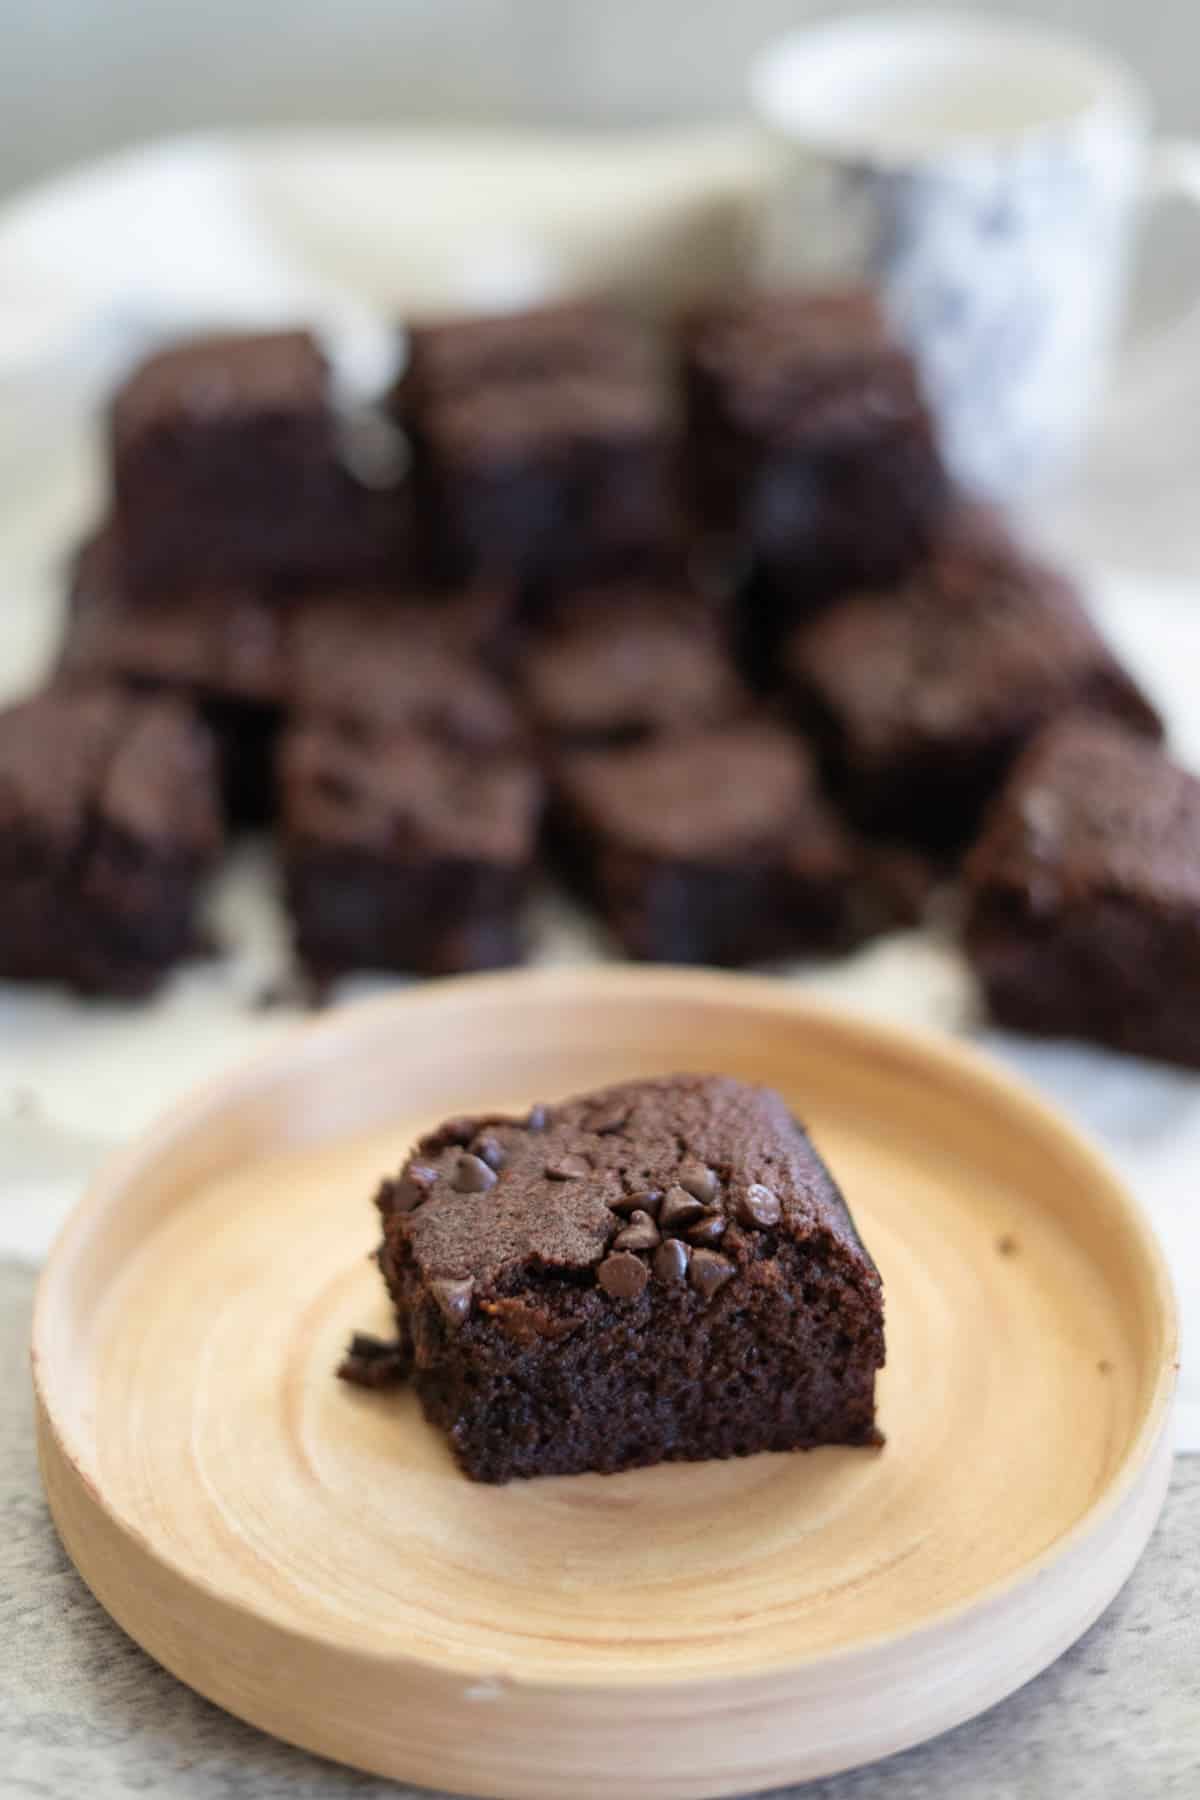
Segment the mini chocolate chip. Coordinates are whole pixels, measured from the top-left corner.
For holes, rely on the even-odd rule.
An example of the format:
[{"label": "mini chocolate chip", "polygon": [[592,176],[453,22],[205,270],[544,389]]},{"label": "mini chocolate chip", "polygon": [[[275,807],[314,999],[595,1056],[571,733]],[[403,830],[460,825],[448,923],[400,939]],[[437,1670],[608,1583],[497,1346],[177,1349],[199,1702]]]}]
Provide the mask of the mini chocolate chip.
[{"label": "mini chocolate chip", "polygon": [[714,1170],[696,1161],[691,1161],[684,1164],[679,1174],[678,1181],[680,1186],[706,1206],[711,1206],[718,1196],[719,1190],[719,1179]]},{"label": "mini chocolate chip", "polygon": [[764,1184],[751,1184],[738,1198],[736,1205],[736,1214],[740,1223],[752,1229],[764,1229],[778,1224],[781,1217],[780,1201],[774,1190]]},{"label": "mini chocolate chip", "polygon": [[530,1108],[525,1121],[526,1129],[537,1132],[543,1131],[548,1125],[550,1116],[548,1108],[541,1104],[535,1104]]},{"label": "mini chocolate chip", "polygon": [[636,1193],[619,1195],[608,1202],[610,1209],[619,1214],[628,1216],[635,1211],[640,1210],[656,1215],[661,1205],[663,1196],[660,1190],[651,1189]]},{"label": "mini chocolate chip", "polygon": [[458,1157],[451,1184],[458,1193],[476,1193],[485,1191],[494,1186],[497,1179],[495,1171],[477,1155],[464,1151]]},{"label": "mini chocolate chip", "polygon": [[694,1246],[715,1246],[724,1235],[726,1228],[726,1220],[720,1212],[713,1212],[686,1228],[685,1235]]},{"label": "mini chocolate chip", "polygon": [[544,1173],[547,1179],[555,1181],[563,1181],[577,1179],[588,1176],[592,1172],[590,1163],[582,1155],[568,1153],[545,1166]]},{"label": "mini chocolate chip", "polygon": [[629,1104],[614,1103],[591,1114],[586,1121],[587,1129],[598,1136],[618,1132],[628,1120],[631,1109]]},{"label": "mini chocolate chip", "polygon": [[613,1241],[613,1248],[621,1250],[645,1250],[654,1248],[660,1241],[660,1234],[657,1226],[651,1216],[645,1211],[637,1210],[631,1216],[629,1224],[619,1232]]},{"label": "mini chocolate chip", "polygon": [[485,1134],[475,1141],[475,1152],[489,1167],[498,1172],[504,1165],[506,1158],[506,1152],[499,1140],[490,1134]]},{"label": "mini chocolate chip", "polygon": [[618,1251],[609,1255],[600,1263],[597,1273],[599,1283],[611,1297],[619,1299],[632,1299],[638,1297],[644,1290],[649,1279],[645,1264],[633,1253]]},{"label": "mini chocolate chip", "polygon": [[725,1257],[713,1251],[701,1248],[694,1251],[689,1264],[688,1277],[691,1287],[704,1299],[710,1299],[734,1273],[734,1265]]},{"label": "mini chocolate chip", "polygon": [[474,1288],[473,1279],[435,1279],[430,1284],[430,1290],[436,1302],[449,1324],[456,1328],[462,1325],[469,1316]]},{"label": "mini chocolate chip", "polygon": [[659,1212],[659,1222],[664,1231],[682,1230],[702,1216],[705,1210],[703,1204],[694,1196],[678,1184],[668,1188],[663,1198]]},{"label": "mini chocolate chip", "polygon": [[667,1239],[662,1242],[655,1255],[653,1265],[656,1276],[663,1282],[674,1282],[682,1280],[687,1273],[691,1252],[688,1246],[678,1239]]},{"label": "mini chocolate chip", "polygon": [[438,1179],[438,1171],[427,1165],[413,1164],[394,1181],[386,1183],[381,1198],[383,1211],[410,1212],[422,1204],[429,1196]]}]

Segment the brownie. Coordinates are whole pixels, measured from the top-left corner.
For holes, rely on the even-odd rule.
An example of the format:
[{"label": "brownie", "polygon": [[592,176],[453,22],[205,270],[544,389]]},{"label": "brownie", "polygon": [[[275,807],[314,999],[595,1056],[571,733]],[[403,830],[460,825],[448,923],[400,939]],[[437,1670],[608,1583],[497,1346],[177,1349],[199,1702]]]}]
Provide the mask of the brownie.
[{"label": "brownie", "polygon": [[829,950],[857,934],[858,847],[831,812],[819,788],[812,758],[800,739],[772,722],[739,721],[716,729],[617,750],[583,752],[564,758],[555,775],[555,839],[568,874],[594,904],[627,954],[637,959],[683,963],[739,964],[813,950]]},{"label": "brownie", "polygon": [[342,457],[342,427],[334,404],[329,370],[313,336],[303,331],[197,337],[162,350],[142,363],[113,397],[110,426],[114,512],[130,589],[149,604],[163,599],[183,580],[287,582],[312,578],[352,580],[401,574],[407,555],[407,503],[400,490],[378,491],[354,478]]},{"label": "brownie", "polygon": [[931,418],[911,356],[894,340],[872,295],[863,289],[836,291],[752,293],[702,305],[685,315],[679,331],[685,404],[688,483],[692,511],[701,532],[726,537],[805,604],[855,582],[897,579],[924,553],[950,495]]},{"label": "brownie", "polygon": [[573,595],[558,617],[528,648],[521,667],[521,695],[532,725],[551,742],[563,747],[597,747],[708,729],[747,710],[750,703],[710,604],[691,591],[621,586]]},{"label": "brownie", "polygon": [[193,947],[193,923],[199,886],[214,864],[221,845],[216,766],[210,735],[191,710],[175,700],[135,698],[113,689],[51,689],[0,713],[0,975],[7,979],[57,981],[87,992],[135,996],[147,992]]},{"label": "brownie", "polygon": [[1156,737],[1162,728],[1154,709],[1105,644],[1069,580],[998,536],[954,537],[899,588],[857,592],[793,632],[783,646],[780,672],[800,718],[823,742],[833,787],[861,828],[940,851],[953,851],[973,835],[985,806],[1023,743],[1042,725],[1072,707],[1090,709],[1118,718],[1137,731]]},{"label": "brownie", "polygon": [[384,1222],[379,1262],[396,1314],[398,1342],[343,1366],[347,1376],[409,1377],[429,1421],[442,1432],[466,1475],[487,1482],[815,1447],[878,1445],[873,1389],[884,1357],[882,1285],[839,1190],[810,1140],[777,1093],[722,1077],[681,1075],[622,1085],[516,1117],[456,1118],[420,1140],[397,1178],[385,1181],[376,1200]]},{"label": "brownie", "polygon": [[[119,544],[107,525],[88,541],[76,560],[58,674],[71,680],[115,679],[137,688],[183,693],[198,702],[220,745],[229,815],[236,823],[262,823],[274,815],[274,749],[284,712],[322,710],[348,715],[402,709],[401,695],[442,679],[470,688],[469,676],[458,674],[458,659],[498,657],[512,629],[510,596],[498,587],[432,595],[409,590],[350,590],[310,588],[283,607],[254,583],[182,586],[153,607],[143,606],[129,591]],[[427,712],[440,705],[431,686]]]},{"label": "brownie", "polygon": [[460,580],[498,573],[534,582],[565,578],[592,578],[658,554],[676,529],[673,435],[665,386],[641,327],[609,308],[580,304],[488,320],[456,321],[413,327],[408,361],[393,402],[410,440],[415,514],[420,523],[428,565],[439,579]]},{"label": "brownie", "polygon": [[184,575],[152,606],[144,606],[132,593],[119,537],[108,520],[82,545],[71,570],[65,630],[58,660],[61,674],[119,680],[185,691],[191,695],[275,706],[283,701],[286,614],[274,605],[262,585],[245,581],[216,583]]},{"label": "brownie", "polygon": [[520,914],[534,863],[541,806],[541,780],[498,706],[489,720],[483,709],[465,705],[461,715],[431,719],[416,707],[412,722],[342,724],[336,716],[310,715],[284,732],[280,754],[281,846],[286,889],[298,954],[321,977],[354,967],[391,968],[438,975],[518,962],[522,948]]},{"label": "brownie", "polygon": [[966,864],[966,945],[995,1021],[1013,1029],[1049,1036],[1093,1039],[1121,1050],[1200,1068],[1200,781],[1173,763],[1158,747],[1106,720],[1078,716],[1054,724],[1025,751],[992,809]]}]

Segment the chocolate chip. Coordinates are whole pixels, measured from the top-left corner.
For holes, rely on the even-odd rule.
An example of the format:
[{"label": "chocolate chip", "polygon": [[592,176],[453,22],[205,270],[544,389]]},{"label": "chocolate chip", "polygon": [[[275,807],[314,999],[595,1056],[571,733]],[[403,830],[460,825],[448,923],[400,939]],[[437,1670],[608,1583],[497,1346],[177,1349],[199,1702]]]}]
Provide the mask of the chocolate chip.
[{"label": "chocolate chip", "polygon": [[678,1239],[668,1239],[662,1242],[653,1259],[654,1272],[661,1281],[669,1283],[682,1280],[686,1275],[691,1254],[689,1247]]},{"label": "chocolate chip", "polygon": [[590,1163],[582,1155],[567,1153],[545,1167],[544,1173],[547,1179],[555,1181],[566,1181],[586,1177],[592,1172]]},{"label": "chocolate chip", "polygon": [[498,1139],[490,1134],[485,1134],[475,1141],[475,1153],[492,1169],[498,1172],[504,1165],[506,1158],[506,1151]]},{"label": "chocolate chip", "polygon": [[726,1228],[726,1220],[721,1213],[714,1211],[687,1228],[685,1234],[692,1245],[710,1247],[716,1245],[724,1235]]},{"label": "chocolate chip", "polygon": [[705,1210],[703,1204],[694,1196],[679,1185],[674,1185],[666,1190],[659,1212],[659,1222],[664,1231],[682,1230],[702,1216]]},{"label": "chocolate chip", "polygon": [[632,1299],[638,1297],[644,1290],[649,1279],[645,1264],[633,1253],[618,1251],[607,1256],[599,1266],[597,1274],[600,1284],[611,1297],[619,1299]]},{"label": "chocolate chip", "polygon": [[494,1186],[497,1179],[495,1171],[477,1155],[464,1151],[458,1157],[451,1184],[458,1193],[476,1193],[485,1191]]},{"label": "chocolate chip", "polygon": [[710,1299],[734,1273],[734,1265],[725,1257],[708,1249],[697,1249],[691,1257],[688,1272],[690,1286],[704,1299]]},{"label": "chocolate chip", "polygon": [[740,1223],[752,1229],[764,1229],[778,1224],[781,1217],[780,1201],[774,1190],[764,1184],[756,1183],[749,1186],[738,1198],[736,1204],[736,1214]]},{"label": "chocolate chip", "polygon": [[621,1250],[643,1250],[652,1249],[660,1243],[660,1235],[659,1230],[652,1217],[645,1211],[637,1210],[632,1214],[629,1224],[617,1234],[613,1242],[613,1248]]},{"label": "chocolate chip", "polygon": [[614,1103],[591,1114],[586,1121],[586,1128],[593,1133],[599,1135],[611,1134],[619,1131],[628,1120],[631,1109],[629,1104]]},{"label": "chocolate chip", "polygon": [[679,1185],[706,1206],[711,1206],[718,1196],[719,1190],[719,1179],[714,1170],[696,1161],[691,1161],[684,1164],[678,1176]]},{"label": "chocolate chip", "polygon": [[525,1121],[525,1128],[531,1131],[538,1132],[545,1130],[549,1122],[550,1116],[548,1108],[541,1104],[536,1104],[530,1108]]},{"label": "chocolate chip", "polygon": [[660,1190],[651,1189],[636,1193],[619,1195],[608,1202],[611,1210],[626,1217],[639,1209],[655,1216],[661,1205],[663,1196]]},{"label": "chocolate chip", "polygon": [[430,1282],[430,1290],[436,1302],[449,1324],[456,1328],[464,1323],[470,1314],[474,1283],[472,1279],[436,1279]]},{"label": "chocolate chip", "polygon": [[410,1212],[423,1203],[429,1196],[438,1179],[438,1170],[427,1165],[413,1164],[395,1180],[385,1183],[380,1197],[383,1211],[388,1212]]}]

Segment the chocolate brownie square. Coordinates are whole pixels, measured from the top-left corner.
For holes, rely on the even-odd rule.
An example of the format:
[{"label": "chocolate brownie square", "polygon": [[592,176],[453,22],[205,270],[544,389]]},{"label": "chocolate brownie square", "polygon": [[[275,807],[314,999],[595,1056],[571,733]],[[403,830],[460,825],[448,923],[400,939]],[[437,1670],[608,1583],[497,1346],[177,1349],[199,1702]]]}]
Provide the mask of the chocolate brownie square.
[{"label": "chocolate brownie square", "polygon": [[351,474],[342,456],[342,428],[334,405],[329,369],[312,335],[303,331],[198,337],[160,351],[143,362],[113,397],[110,424],[114,509],[130,588],[150,604],[161,599],[183,580],[288,582],[316,578],[351,580],[402,576],[407,555],[407,515],[400,489],[382,492],[365,486]]},{"label": "chocolate brownie square", "polygon": [[657,554],[675,530],[673,439],[666,390],[640,327],[598,304],[539,310],[498,320],[455,321],[412,328],[408,363],[394,402],[410,439],[415,512],[422,524],[430,567],[441,579],[460,580],[495,574],[533,580],[590,577]]},{"label": "chocolate brownie square", "polygon": [[1023,754],[993,807],[966,864],[966,945],[994,1018],[1001,1025],[1041,1035],[1092,1039],[1124,1051],[1200,1067],[1200,781],[1173,763],[1159,748],[1107,721],[1076,716],[1049,727]]},{"label": "chocolate brownie square", "polygon": [[690,590],[620,586],[575,594],[527,649],[520,670],[520,694],[532,725],[546,740],[563,748],[597,747],[709,729],[749,710],[750,699],[738,676],[720,624],[709,602]]},{"label": "chocolate brownie square", "polygon": [[61,982],[86,992],[135,996],[148,991],[193,947],[193,920],[200,882],[214,864],[221,844],[215,758],[209,734],[190,709],[175,700],[134,698],[113,689],[50,689],[0,713],[0,977]]},{"label": "chocolate brownie square", "polygon": [[432,711],[415,695],[409,724],[398,711],[387,725],[366,715],[341,720],[336,710],[313,713],[284,731],[280,760],[282,860],[297,949],[303,961],[319,978],[356,967],[438,974],[500,966],[521,960],[520,916],[536,852],[542,795],[542,780],[523,751],[499,693],[488,701],[462,684],[484,680],[462,669],[453,675],[459,689],[443,688],[431,698]]},{"label": "chocolate brownie square", "polygon": [[119,680],[176,690],[200,697],[275,706],[283,702],[287,616],[273,604],[261,584],[182,578],[150,608],[132,594],[120,541],[111,523],[106,523],[83,544],[73,566],[58,668],[63,675]]},{"label": "chocolate brownie square", "polygon": [[924,553],[950,495],[931,419],[912,358],[893,338],[871,293],[853,290],[757,293],[705,304],[686,315],[680,326],[689,488],[693,515],[701,532],[720,535],[746,550],[769,575],[812,599],[855,582],[897,579]]},{"label": "chocolate brownie square", "polygon": [[738,964],[833,947],[856,934],[856,891],[861,865],[856,844],[835,818],[821,793],[812,759],[802,741],[778,725],[748,721],[617,750],[576,753],[563,759],[556,773],[555,837],[564,865],[575,883],[590,898],[627,954],[636,959],[682,963]]},{"label": "chocolate brownie square", "polygon": [[833,787],[862,828],[940,851],[954,851],[974,834],[985,806],[1023,743],[1047,721],[1076,706],[1107,714],[1152,737],[1162,732],[1158,715],[1099,635],[1071,582],[1001,538],[952,539],[901,587],[849,596],[787,637],[781,654],[782,674],[801,721],[823,740]]},{"label": "chocolate brownie square", "polygon": [[[421,1139],[396,1179],[385,1181],[376,1200],[384,1222],[379,1263],[396,1313],[398,1342],[384,1351],[382,1374],[410,1378],[428,1420],[444,1433],[463,1472],[485,1482],[810,1448],[819,1445],[878,1446],[873,1390],[884,1356],[882,1284],[838,1188],[809,1138],[775,1092],[721,1077],[682,1075],[621,1085],[525,1115],[456,1119]],[[350,1379],[379,1377],[381,1358],[365,1359],[358,1344],[341,1370]]]},{"label": "chocolate brownie square", "polygon": [[432,683],[468,681],[448,659],[500,656],[512,630],[512,598],[497,587],[430,596],[416,591],[309,589],[282,607],[259,586],[247,583],[181,587],[153,607],[141,605],[129,592],[119,545],[108,527],[89,540],[77,560],[58,668],[63,679],[114,679],[141,689],[184,693],[199,704],[221,747],[228,811],[237,823],[263,823],[274,814],[274,759],[278,728],[286,712],[324,708],[345,716],[395,711],[425,682],[429,708],[438,704]]}]

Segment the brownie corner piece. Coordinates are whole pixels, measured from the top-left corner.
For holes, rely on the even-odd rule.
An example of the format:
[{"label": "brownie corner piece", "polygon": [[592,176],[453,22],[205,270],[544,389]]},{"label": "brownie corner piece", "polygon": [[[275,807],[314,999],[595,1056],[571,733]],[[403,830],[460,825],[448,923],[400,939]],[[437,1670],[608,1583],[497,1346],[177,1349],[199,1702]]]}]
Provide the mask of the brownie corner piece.
[{"label": "brownie corner piece", "polygon": [[938,851],[958,851],[972,837],[989,802],[1021,747],[1049,721],[1074,708],[1095,711],[1152,738],[1162,734],[1160,717],[1096,629],[1073,583],[999,531],[956,522],[932,556],[899,587],[857,591],[797,628],[784,641],[781,673],[799,721],[820,739],[835,791],[861,829]]},{"label": "brownie corner piece", "polygon": [[835,1182],[779,1095],[720,1076],[682,1075],[625,1084],[515,1117],[457,1118],[420,1140],[397,1177],[384,1183],[377,1200],[384,1226],[379,1263],[397,1318],[389,1371],[408,1375],[429,1421],[444,1432],[464,1473],[485,1482],[817,1447],[876,1444],[875,1379],[884,1359],[882,1283]]},{"label": "brownie corner piece", "polygon": [[847,941],[859,864],[857,847],[823,799],[813,761],[803,741],[775,723],[746,720],[685,736],[616,749],[579,752],[563,757],[556,771],[552,823],[560,855],[571,880],[591,898],[627,954],[641,960],[693,963],[740,964],[811,951],[827,951]]},{"label": "brownie corner piece", "polygon": [[200,883],[214,866],[221,844],[217,762],[211,735],[189,706],[177,699],[132,697],[110,687],[53,687],[0,713],[0,977],[61,982],[85,992],[134,996],[147,992],[194,947],[194,918]]},{"label": "brownie corner piece", "polygon": [[1110,721],[1078,714],[1050,727],[1027,748],[997,798],[966,864],[965,946],[997,1024],[1042,1036],[1089,1039],[1123,1051],[1200,1068],[1200,780],[1173,762],[1158,746]]},{"label": "brownie corner piece", "polygon": [[535,766],[516,744],[465,742],[433,731],[430,720],[360,730],[335,717],[308,715],[286,728],[279,757],[283,863],[287,899],[299,956],[320,977],[359,967],[439,974],[504,966],[521,960],[521,912],[534,865],[543,787]]}]

